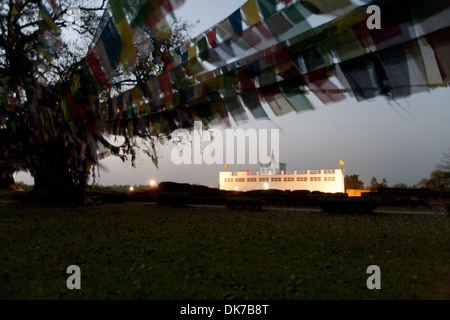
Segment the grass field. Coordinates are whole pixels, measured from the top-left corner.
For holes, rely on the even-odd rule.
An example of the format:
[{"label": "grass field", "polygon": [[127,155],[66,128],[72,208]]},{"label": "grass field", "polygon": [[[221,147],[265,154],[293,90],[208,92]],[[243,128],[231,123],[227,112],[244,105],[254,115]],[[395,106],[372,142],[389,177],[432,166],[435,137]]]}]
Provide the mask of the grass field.
[{"label": "grass field", "polygon": [[[165,208],[143,203],[110,204],[73,208],[21,207],[5,203],[0,205],[0,299],[7,299],[204,299],[272,299],[277,300],[328,299],[450,299],[450,219],[444,215],[432,214],[388,214],[352,215],[277,209],[254,212],[203,207]],[[366,268],[371,265],[378,265],[381,269],[381,290],[368,290]],[[75,264],[81,268],[81,290],[68,290],[66,268]]]}]

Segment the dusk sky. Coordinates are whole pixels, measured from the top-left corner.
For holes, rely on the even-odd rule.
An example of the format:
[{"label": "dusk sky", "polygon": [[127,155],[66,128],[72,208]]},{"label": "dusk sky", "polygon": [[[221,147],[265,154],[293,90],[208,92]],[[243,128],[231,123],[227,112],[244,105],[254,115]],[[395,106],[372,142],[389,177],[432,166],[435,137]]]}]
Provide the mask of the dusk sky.
[{"label": "dusk sky", "polygon": [[[449,88],[441,88],[394,101],[389,101],[383,97],[379,97],[372,101],[359,103],[351,97],[341,102],[324,105],[310,93],[309,97],[316,110],[299,114],[293,112],[277,118],[268,107],[264,107],[272,120],[264,121],[251,121],[238,127],[245,130],[251,128],[280,129],[280,161],[287,163],[287,170],[302,169],[331,169],[339,167],[339,160],[343,160],[347,175],[358,174],[366,186],[374,176],[380,181],[385,177],[390,186],[400,183],[411,185],[417,184],[422,178],[427,178],[441,160],[443,153],[450,150],[449,108],[450,94]],[[123,163],[118,157],[110,157],[101,161],[101,165],[109,171],[101,170],[97,182],[102,185],[137,185],[148,184],[151,179],[203,185],[217,188],[219,181],[219,171],[224,170],[223,165],[173,165],[170,154],[173,145],[161,149],[161,153],[158,170],[147,156],[139,155],[135,168],[131,168],[131,162]],[[193,37],[224,19],[243,4],[246,0],[187,0],[183,7],[176,11],[176,16],[194,22],[200,18],[200,22],[192,33]],[[228,170],[258,170],[258,165],[230,165]],[[27,173],[18,173],[14,179],[28,183],[33,181]]]}]

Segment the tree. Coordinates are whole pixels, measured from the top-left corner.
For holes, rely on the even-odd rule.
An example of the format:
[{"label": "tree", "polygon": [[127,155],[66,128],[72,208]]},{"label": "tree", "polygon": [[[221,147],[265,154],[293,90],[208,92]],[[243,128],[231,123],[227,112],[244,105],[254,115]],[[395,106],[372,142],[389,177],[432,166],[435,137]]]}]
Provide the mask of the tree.
[{"label": "tree", "polygon": [[[35,179],[36,188],[45,199],[51,190],[65,190],[64,194],[57,192],[56,198],[61,199],[77,194],[77,184],[81,185],[78,173],[70,174],[70,169],[67,164],[67,151],[61,130],[56,130],[50,133],[50,128],[42,128],[42,116],[52,117],[53,125],[57,125],[57,106],[62,99],[62,95],[66,90],[75,73],[77,63],[81,57],[77,57],[75,50],[70,50],[67,43],[59,41],[60,30],[70,24],[63,18],[68,15],[70,3],[65,3],[64,7],[55,7],[52,16],[48,17],[47,10],[40,1],[10,1],[1,5],[0,12],[0,73],[2,97],[0,111],[1,116],[0,142],[3,152],[0,158],[15,170],[29,170]],[[100,20],[94,13],[96,9],[102,9],[104,2],[97,8],[93,7],[87,8],[81,18],[85,22],[77,30],[82,38],[92,30],[92,26]],[[37,53],[45,43],[50,46],[42,51],[48,54],[47,59],[53,62],[46,61]],[[51,39],[52,43],[46,43],[46,39]]]},{"label": "tree", "polygon": [[429,175],[431,176],[427,179],[422,179],[419,183],[419,187],[432,189],[430,190],[434,191],[441,192],[447,191],[450,191],[450,172],[447,172],[439,170],[435,170]]},{"label": "tree", "polygon": [[[88,58],[94,58],[89,52],[102,35],[103,28],[114,25],[117,31],[120,27],[114,16],[111,20],[106,14],[107,1],[38,0],[20,1],[11,0],[0,5],[0,147],[0,171],[5,172],[25,170],[30,172],[36,182],[31,197],[47,202],[73,203],[83,201],[86,184],[92,169],[97,162],[97,145],[102,144],[125,160],[129,154],[134,161],[136,147],[132,132],[121,132],[126,138],[126,144],[119,146],[111,146],[103,136],[108,133],[105,128],[108,124],[99,121],[92,107],[94,102],[103,103],[131,87],[153,76],[168,63],[161,57],[169,48],[180,45],[191,25],[185,22],[178,22],[176,36],[166,38],[159,42],[148,37],[142,32],[139,39],[155,50],[140,50],[114,70],[113,81],[109,87],[101,87],[95,74],[89,67]],[[111,1],[112,10],[127,10],[133,14],[134,30],[144,23],[155,23],[161,19],[162,14],[155,14],[150,22],[150,13],[146,17],[144,8],[115,7],[118,1]],[[154,147],[155,138],[149,133],[140,136]],[[157,161],[155,154],[146,151]],[[74,9],[79,17],[74,20]]]},{"label": "tree", "polygon": [[348,189],[355,189],[359,190],[364,188],[364,184],[363,182],[359,180],[359,175],[353,174],[355,175],[345,176],[344,184],[345,182],[345,188]]},{"label": "tree", "polygon": [[440,163],[436,165],[436,169],[431,173],[428,179],[423,179],[418,183],[419,187],[432,189],[430,190],[434,191],[441,192],[450,191],[450,151],[443,154],[442,158]]},{"label": "tree", "polygon": [[369,185],[369,189],[372,189],[370,190],[378,188],[379,183],[378,182],[376,178],[374,177],[372,177],[372,178]]},{"label": "tree", "polygon": [[441,171],[448,172],[450,172],[450,149],[448,152],[443,154],[441,160],[440,164],[437,165],[436,168],[437,169]]}]

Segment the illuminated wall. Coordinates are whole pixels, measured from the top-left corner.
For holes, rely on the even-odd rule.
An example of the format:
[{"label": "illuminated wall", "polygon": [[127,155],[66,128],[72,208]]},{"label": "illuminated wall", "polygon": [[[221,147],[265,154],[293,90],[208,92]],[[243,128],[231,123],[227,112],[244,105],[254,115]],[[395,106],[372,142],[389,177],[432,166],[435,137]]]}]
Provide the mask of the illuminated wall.
[{"label": "illuminated wall", "polygon": [[244,171],[233,172],[229,171],[224,171],[220,172],[219,188],[222,190],[234,191],[232,190],[243,191],[271,189],[284,190],[301,190],[318,191],[326,193],[341,193],[345,192],[344,185],[344,177],[342,169],[322,170],[300,170],[286,171],[282,170],[281,174],[275,175],[270,174],[266,175],[262,175],[259,170],[255,173]]}]

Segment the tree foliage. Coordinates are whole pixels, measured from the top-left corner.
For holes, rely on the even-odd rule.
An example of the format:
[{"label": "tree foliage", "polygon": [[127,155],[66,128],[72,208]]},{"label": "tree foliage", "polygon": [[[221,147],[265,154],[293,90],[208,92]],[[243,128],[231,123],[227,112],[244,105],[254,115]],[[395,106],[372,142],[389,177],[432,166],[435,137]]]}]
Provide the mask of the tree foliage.
[{"label": "tree foliage", "polygon": [[386,178],[383,178],[383,179],[380,184],[375,177],[372,177],[372,178],[369,185],[369,189],[386,188],[388,187],[388,183]]},{"label": "tree foliage", "polygon": [[359,190],[364,189],[364,182],[360,181],[359,179],[359,175],[355,174],[349,176],[345,176],[345,180],[344,181],[346,190],[347,189],[355,189]]},{"label": "tree foliage", "polygon": [[[88,47],[100,18],[97,12],[105,9],[106,1],[98,2],[93,5],[88,1],[60,1],[46,24],[42,14],[42,2],[34,0],[24,2],[10,1],[0,6],[0,77],[1,83],[0,92],[2,96],[0,110],[0,144],[2,148],[0,155],[0,162],[9,166],[9,170],[28,170],[36,179],[54,176],[60,179],[62,188],[67,184],[81,184],[80,176],[68,163],[55,166],[58,153],[62,163],[69,158],[70,151],[65,146],[63,130],[60,130],[62,124],[57,109],[70,85],[85,51],[78,48]],[[71,7],[80,7],[79,23],[75,23]],[[53,58],[45,57],[39,53],[43,43],[48,40],[46,51]],[[77,46],[73,46],[74,40],[69,37],[70,32],[77,32]],[[42,117],[50,117],[53,121],[47,123],[50,127],[44,127]],[[56,173],[60,167],[65,170]],[[51,184],[55,187],[55,180]],[[69,188],[67,192],[74,191]]]},{"label": "tree foliage", "polygon": [[424,188],[428,188],[434,191],[442,192],[446,191],[450,191],[450,151],[443,154],[442,158],[440,163],[436,165],[436,169],[431,173],[428,179],[424,178],[419,182],[419,186]]},{"label": "tree foliage", "polygon": [[[72,137],[65,129],[71,124],[65,122],[60,105],[70,88],[78,83],[89,80],[82,77],[76,79],[85,59],[90,45],[98,34],[100,21],[107,6],[107,1],[70,0],[52,1],[29,0],[4,2],[0,6],[0,90],[1,97],[0,114],[0,171],[8,172],[22,170],[29,171],[35,179],[35,188],[45,200],[59,199],[66,202],[82,198],[86,182],[96,160],[96,155],[88,151],[96,141],[90,141],[87,137],[87,131],[95,125],[97,130],[93,137],[104,142],[102,127],[94,123],[93,115],[88,113],[85,121],[75,121],[73,125],[77,135]],[[162,57],[164,52],[179,45],[187,39],[192,24],[184,21],[177,21],[172,26],[167,24],[167,37],[159,41],[150,42],[142,38],[147,50],[139,50],[136,65],[133,69],[119,70],[114,78],[115,82],[108,92],[100,93],[100,97],[105,96],[113,97],[142,81],[146,81],[165,68],[166,62]],[[137,144],[132,138],[127,136],[122,151],[131,155],[122,159],[134,159]],[[91,92],[84,92],[84,97],[75,96],[79,103],[86,104],[93,102],[87,98]],[[157,139],[149,134],[142,137],[154,148]],[[52,8],[48,7],[49,3],[56,5]],[[45,4],[48,10],[42,10]],[[157,160],[154,154],[148,154]],[[45,17],[45,11],[50,15]]]}]

